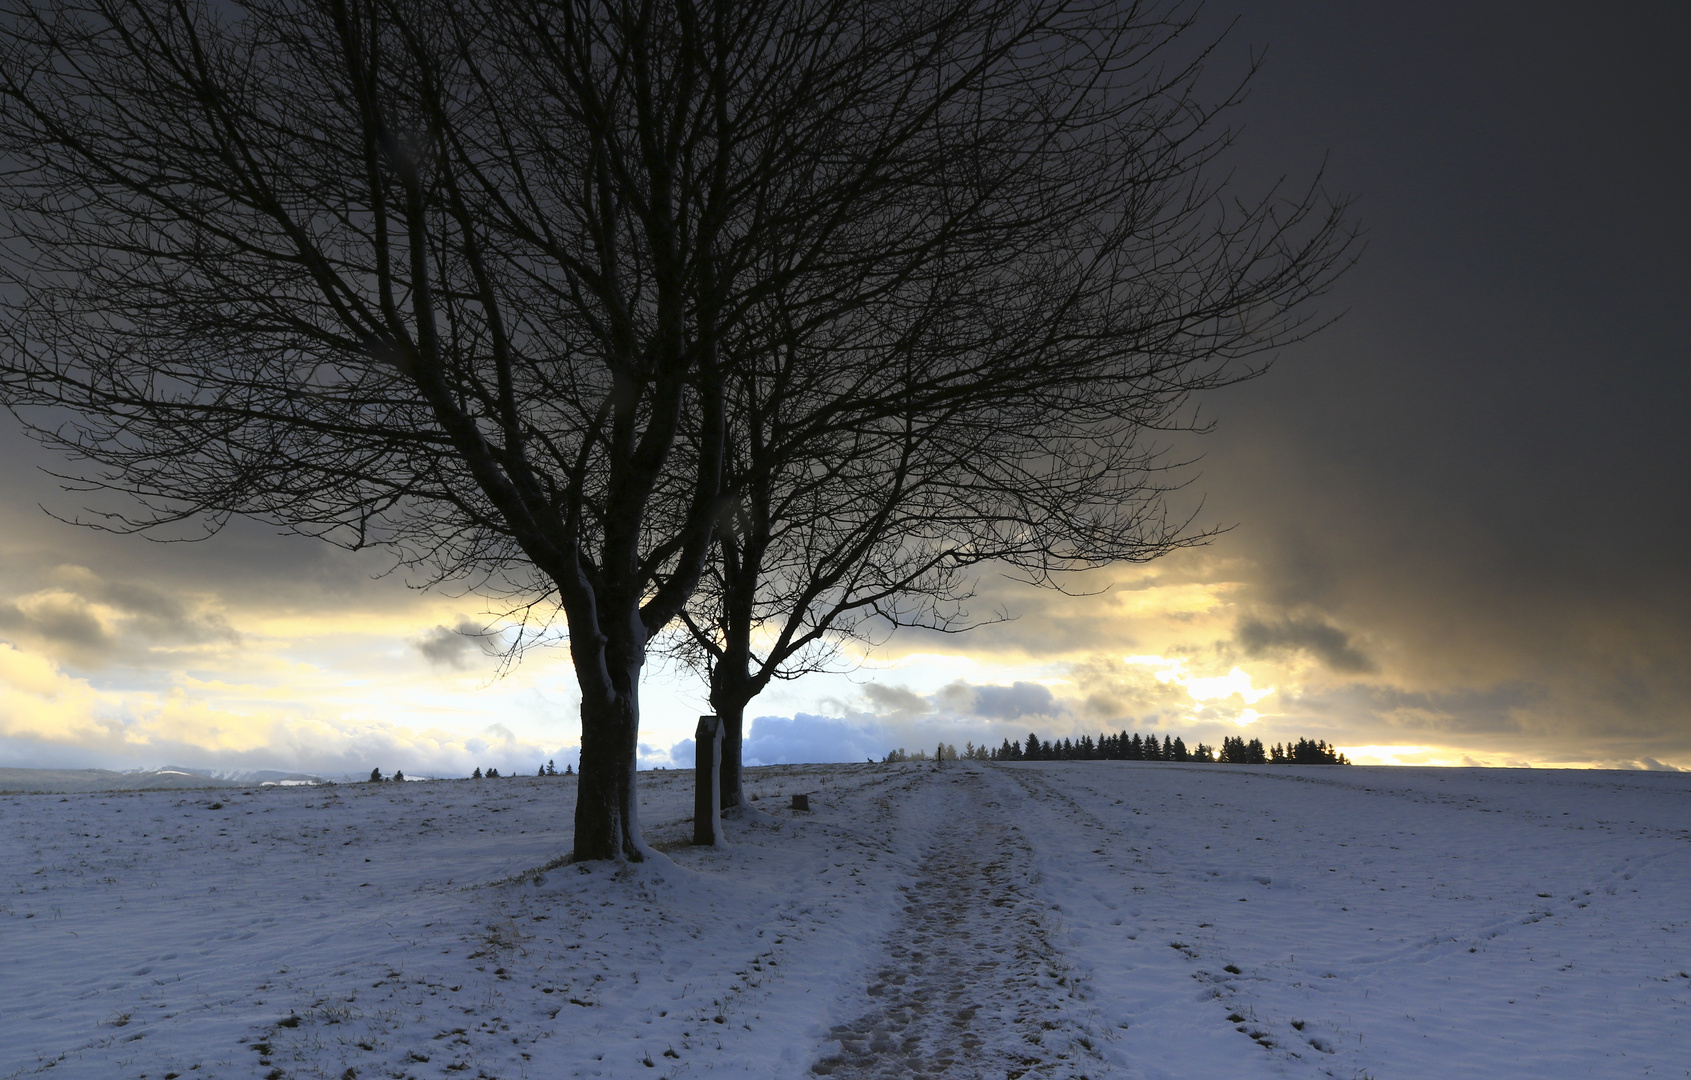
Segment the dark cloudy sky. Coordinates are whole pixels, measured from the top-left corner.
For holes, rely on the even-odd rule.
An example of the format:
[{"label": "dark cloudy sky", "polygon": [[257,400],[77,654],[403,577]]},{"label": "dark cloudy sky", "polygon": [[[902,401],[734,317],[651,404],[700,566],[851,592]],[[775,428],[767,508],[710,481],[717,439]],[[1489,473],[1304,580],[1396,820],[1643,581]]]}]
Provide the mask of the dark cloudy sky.
[{"label": "dark cloudy sky", "polygon": [[[1218,424],[1194,487],[1206,522],[1235,526],[1215,544],[1152,566],[1093,576],[1111,590],[1082,598],[1036,593],[989,579],[982,592],[1020,617],[963,639],[900,638],[851,671],[788,684],[755,705],[753,757],[857,758],[899,745],[1136,728],[1216,742],[1225,734],[1327,737],[1363,760],[1691,767],[1691,349],[1691,201],[1685,197],[1691,142],[1690,8],[1672,3],[1605,5],[1214,3],[1205,21],[1238,20],[1216,64],[1221,75],[1266,46],[1233,161],[1242,190],[1308,177],[1324,159],[1329,189],[1354,195],[1369,247],[1328,303],[1344,319],[1258,380],[1205,402]],[[27,468],[28,449],[9,432],[0,559],[0,764],[115,765],[182,763],[448,771],[567,753],[577,737],[573,691],[561,653],[537,653],[501,682],[490,659],[452,629],[484,614],[475,598],[414,593],[361,559],[246,528],[190,550],[90,534],[51,522],[34,504],[75,507]],[[691,730],[700,695],[681,675],[658,672],[649,683],[645,735],[654,762]]]},{"label": "dark cloudy sky", "polygon": [[[1583,740],[1593,756],[1691,756],[1691,443],[1688,320],[1691,316],[1691,208],[1684,194],[1691,147],[1691,70],[1681,50],[1691,26],[1685,5],[1310,4],[1254,7],[1239,32],[1272,45],[1251,111],[1246,157],[1292,170],[1327,147],[1333,185],[1356,194],[1371,237],[1366,257],[1340,291],[1347,318],[1259,383],[1223,400],[1210,473],[1213,503],[1241,524],[1230,546],[1254,560],[1253,594],[1268,612],[1308,609],[1369,638],[1396,685],[1423,693],[1452,739],[1477,747],[1489,742],[1538,758],[1555,739]],[[1353,700],[1389,701],[1390,690],[1359,680]],[[1381,741],[1425,741],[1411,727]]]}]

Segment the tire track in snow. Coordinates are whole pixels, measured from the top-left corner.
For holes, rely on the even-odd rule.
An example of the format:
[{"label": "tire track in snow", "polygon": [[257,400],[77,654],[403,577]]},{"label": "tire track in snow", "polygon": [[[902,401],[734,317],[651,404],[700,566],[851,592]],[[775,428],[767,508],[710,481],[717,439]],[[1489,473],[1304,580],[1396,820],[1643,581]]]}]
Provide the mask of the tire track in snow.
[{"label": "tire track in snow", "polygon": [[904,916],[887,941],[886,957],[867,992],[875,1005],[855,1021],[833,1027],[829,1038],[840,1047],[812,1065],[813,1074],[848,1080],[887,1080],[930,1077],[1050,1078],[1100,1076],[1106,1068],[1091,1052],[1086,1031],[1065,1009],[1073,989],[1069,966],[1050,940],[1046,904],[1038,899],[1032,847],[990,789],[995,778],[961,764],[933,777],[937,827],[914,881],[905,887]]}]

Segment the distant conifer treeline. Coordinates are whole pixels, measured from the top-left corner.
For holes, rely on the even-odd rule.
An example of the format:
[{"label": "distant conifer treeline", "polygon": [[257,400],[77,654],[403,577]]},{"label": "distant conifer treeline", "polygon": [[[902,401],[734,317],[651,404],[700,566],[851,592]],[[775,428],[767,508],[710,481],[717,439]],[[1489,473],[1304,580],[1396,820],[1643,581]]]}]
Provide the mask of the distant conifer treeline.
[{"label": "distant conifer treeline", "polygon": [[[1043,740],[1031,732],[1025,742],[1006,739],[999,748],[976,747],[971,741],[962,753],[942,744],[939,754],[941,758],[1011,761],[1042,760],[1120,760],[1252,764],[1350,764],[1347,758],[1325,742],[1305,739],[1266,748],[1260,739],[1224,738],[1219,751],[1201,743],[1190,750],[1181,738],[1164,735],[1160,743],[1155,735],[1142,736],[1124,731],[1115,735],[1101,734],[1096,740],[1085,734],[1077,740]],[[884,761],[891,762],[931,760],[925,751],[908,752],[901,748],[889,753]]]}]

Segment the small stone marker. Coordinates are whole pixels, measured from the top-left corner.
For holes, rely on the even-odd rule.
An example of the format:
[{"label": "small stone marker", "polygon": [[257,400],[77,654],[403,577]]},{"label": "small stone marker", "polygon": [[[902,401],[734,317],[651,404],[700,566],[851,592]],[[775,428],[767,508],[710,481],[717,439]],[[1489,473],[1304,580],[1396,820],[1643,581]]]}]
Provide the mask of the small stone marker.
[{"label": "small stone marker", "polygon": [[791,798],[791,809],[799,811],[804,811],[808,812],[810,809],[808,794],[794,794]]},{"label": "small stone marker", "polygon": [[720,835],[719,812],[719,773],[723,727],[721,720],[714,715],[700,716],[695,736],[696,750],[696,787],[693,843],[700,845],[717,845]]}]

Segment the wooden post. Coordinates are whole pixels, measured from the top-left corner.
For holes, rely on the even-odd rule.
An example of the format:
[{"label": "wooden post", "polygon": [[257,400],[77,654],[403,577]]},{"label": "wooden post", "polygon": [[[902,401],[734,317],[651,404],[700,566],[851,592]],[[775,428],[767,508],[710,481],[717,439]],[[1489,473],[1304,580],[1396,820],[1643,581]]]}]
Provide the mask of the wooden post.
[{"label": "wooden post", "polygon": [[694,828],[693,843],[700,845],[717,845],[720,835],[719,773],[722,749],[723,723],[716,715],[701,716],[695,733],[696,777]]}]

